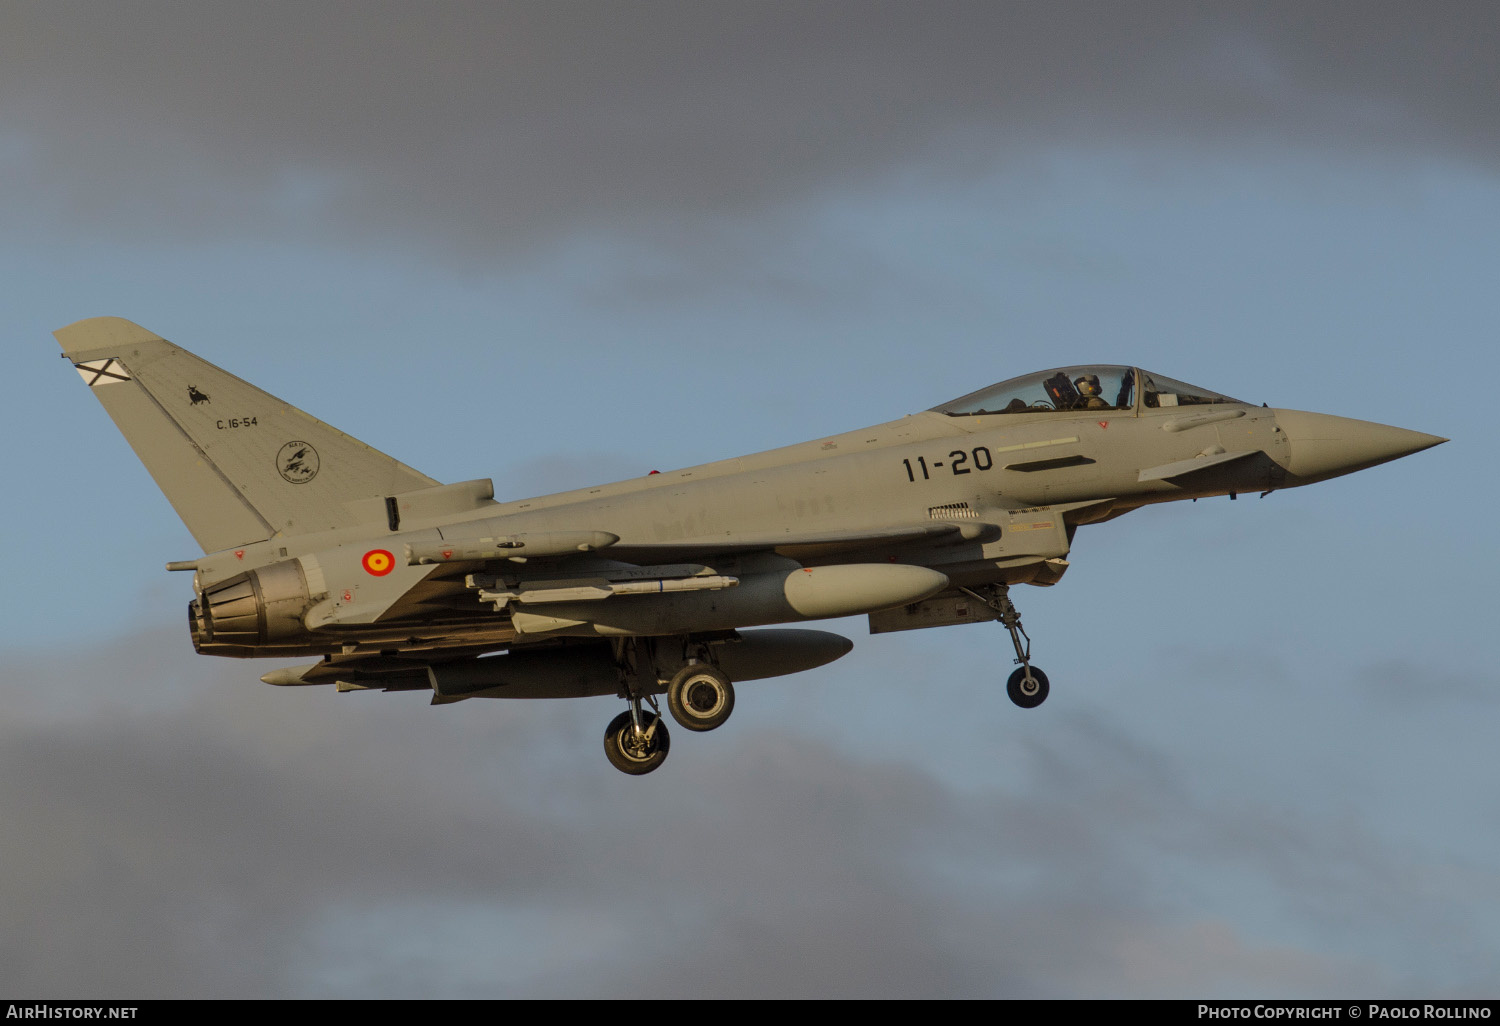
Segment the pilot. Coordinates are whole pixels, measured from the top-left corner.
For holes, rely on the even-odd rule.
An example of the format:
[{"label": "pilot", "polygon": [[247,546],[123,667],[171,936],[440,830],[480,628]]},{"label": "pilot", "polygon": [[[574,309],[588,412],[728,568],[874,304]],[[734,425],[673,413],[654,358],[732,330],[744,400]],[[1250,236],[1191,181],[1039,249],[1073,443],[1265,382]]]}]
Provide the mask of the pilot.
[{"label": "pilot", "polygon": [[1098,374],[1085,374],[1076,378],[1074,383],[1080,397],[1075,408],[1082,409],[1104,409],[1109,408],[1108,402],[1102,398],[1102,391]]}]

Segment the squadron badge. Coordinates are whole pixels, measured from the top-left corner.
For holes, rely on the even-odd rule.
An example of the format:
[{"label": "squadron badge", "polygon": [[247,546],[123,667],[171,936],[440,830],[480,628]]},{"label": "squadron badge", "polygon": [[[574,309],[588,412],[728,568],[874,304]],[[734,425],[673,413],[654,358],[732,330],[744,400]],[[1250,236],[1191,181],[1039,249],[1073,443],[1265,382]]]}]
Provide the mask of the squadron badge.
[{"label": "squadron badge", "polygon": [[317,475],[319,468],[319,459],[317,451],[308,443],[301,441],[292,441],[283,446],[276,457],[276,462],[279,473],[287,481],[294,484],[302,484],[311,480]]}]

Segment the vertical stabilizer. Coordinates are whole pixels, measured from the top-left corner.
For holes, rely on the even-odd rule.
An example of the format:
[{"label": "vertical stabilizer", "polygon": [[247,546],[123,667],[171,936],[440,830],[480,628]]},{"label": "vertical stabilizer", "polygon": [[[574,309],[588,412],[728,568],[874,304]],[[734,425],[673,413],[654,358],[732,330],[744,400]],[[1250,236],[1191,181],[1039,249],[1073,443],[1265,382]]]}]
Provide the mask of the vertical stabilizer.
[{"label": "vertical stabilizer", "polygon": [[350,526],[359,521],[351,502],[432,487],[439,483],[125,319],[104,317],[75,322],[53,334],[202,548],[208,553],[272,537]]}]

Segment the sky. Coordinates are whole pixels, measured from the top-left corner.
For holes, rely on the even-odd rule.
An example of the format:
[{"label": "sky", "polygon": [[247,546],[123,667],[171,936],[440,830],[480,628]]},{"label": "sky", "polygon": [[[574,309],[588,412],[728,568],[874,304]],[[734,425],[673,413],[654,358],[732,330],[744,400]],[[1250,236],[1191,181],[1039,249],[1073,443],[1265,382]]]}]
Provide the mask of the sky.
[{"label": "sky", "polygon": [[[0,413],[10,559],[0,646],[0,987],[39,997],[1494,997],[1500,994],[1500,694],[1489,638],[1495,607],[1494,325],[1500,322],[1500,8],[1484,3],[687,2],[114,4],[2,0],[0,10],[0,317],[9,361]],[[102,314],[129,318],[444,482],[492,476],[499,498],[516,498],[732,456],[890,420],[1007,378],[1066,363],[1131,363],[1248,401],[1378,421],[1453,439],[1439,448],[1332,482],[1268,495],[1162,505],[1079,531],[1063,582],[1014,594],[1053,692],[1042,708],[1017,710],[1003,694],[1012,656],[1001,628],[974,625],[869,637],[862,619],[833,622],[857,647],[831,667],[740,687],[734,719],[713,734],[680,736],[658,773],[629,779],[605,763],[600,739],[617,701],[427,703],[422,696],[265,687],[267,663],[195,657],[186,631],[187,580],[161,568],[198,550],[49,336],[58,326]]]}]

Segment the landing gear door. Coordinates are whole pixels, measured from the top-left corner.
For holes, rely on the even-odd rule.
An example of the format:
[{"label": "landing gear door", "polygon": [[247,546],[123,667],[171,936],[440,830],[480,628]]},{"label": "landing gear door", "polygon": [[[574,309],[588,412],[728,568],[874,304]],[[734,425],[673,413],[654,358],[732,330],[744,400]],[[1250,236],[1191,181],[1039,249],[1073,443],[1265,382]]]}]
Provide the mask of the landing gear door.
[{"label": "landing gear door", "polygon": [[873,634],[995,620],[999,617],[993,610],[968,594],[939,596],[919,602],[868,614],[869,632]]},{"label": "landing gear door", "polygon": [[1025,556],[1048,558],[1066,556],[1071,545],[1064,519],[1064,510],[1052,507],[1033,508],[1009,513],[1001,525],[1001,538],[985,546],[986,558],[1010,559]]}]

